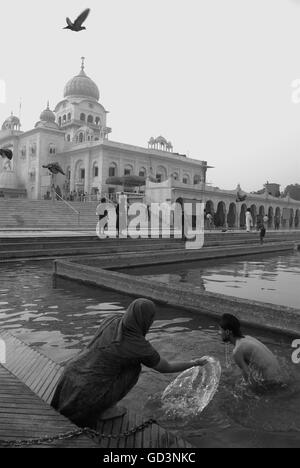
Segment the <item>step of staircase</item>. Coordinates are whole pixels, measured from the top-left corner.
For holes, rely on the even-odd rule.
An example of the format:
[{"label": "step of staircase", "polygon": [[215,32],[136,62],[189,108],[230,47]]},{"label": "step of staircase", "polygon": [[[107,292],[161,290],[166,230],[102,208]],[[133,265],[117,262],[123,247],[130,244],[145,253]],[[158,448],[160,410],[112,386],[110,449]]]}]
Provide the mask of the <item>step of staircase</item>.
[{"label": "step of staircase", "polygon": [[98,219],[96,215],[97,202],[85,203],[74,202],[69,204],[69,206],[62,202],[17,200],[0,200],[0,230],[5,229],[23,228],[32,229],[71,230],[80,228],[86,230],[96,229]]},{"label": "step of staircase", "polygon": [[131,239],[114,239],[101,240],[96,237],[87,237],[83,236],[75,239],[71,238],[31,238],[25,239],[19,238],[14,240],[10,239],[0,239],[0,260],[29,258],[40,257],[55,257],[72,255],[88,255],[113,254],[125,252],[134,252],[165,251],[170,249],[174,250],[183,248],[184,244],[181,240],[163,239],[151,240],[153,239],[141,239],[137,240]]}]

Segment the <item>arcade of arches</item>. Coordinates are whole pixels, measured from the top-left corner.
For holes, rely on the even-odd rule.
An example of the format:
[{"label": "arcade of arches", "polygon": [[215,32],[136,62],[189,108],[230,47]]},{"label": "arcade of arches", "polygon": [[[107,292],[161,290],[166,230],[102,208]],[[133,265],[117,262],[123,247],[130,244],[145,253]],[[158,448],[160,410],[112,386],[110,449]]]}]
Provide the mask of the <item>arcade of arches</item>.
[{"label": "arcade of arches", "polygon": [[253,227],[255,228],[266,215],[268,218],[268,229],[300,229],[300,208],[293,208],[278,206],[276,204],[266,203],[263,204],[259,203],[251,204],[232,202],[227,204],[223,201],[215,202],[209,199],[206,203],[206,213],[212,214],[215,227],[217,228],[246,229],[246,215],[247,209],[250,209],[253,221]]}]

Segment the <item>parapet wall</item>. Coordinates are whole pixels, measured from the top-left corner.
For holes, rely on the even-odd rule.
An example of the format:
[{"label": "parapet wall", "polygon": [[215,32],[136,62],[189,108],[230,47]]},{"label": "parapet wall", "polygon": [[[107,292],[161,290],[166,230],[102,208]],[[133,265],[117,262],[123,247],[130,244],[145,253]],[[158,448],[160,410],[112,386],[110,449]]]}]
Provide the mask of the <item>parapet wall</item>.
[{"label": "parapet wall", "polygon": [[[54,277],[61,277],[117,291],[137,297],[144,297],[161,303],[217,318],[226,313],[234,314],[245,324],[294,336],[300,336],[300,310],[251,300],[241,299],[214,293],[199,291],[195,287],[178,283],[171,285],[111,270],[113,268],[118,268],[155,263],[159,264],[174,262],[179,260],[186,261],[188,255],[196,254],[188,251],[185,254],[181,252],[163,254],[162,252],[154,256],[140,254],[136,255],[128,254],[120,256],[102,256],[92,260],[94,264],[98,262],[98,266],[91,266],[87,264],[91,260],[85,259],[77,259],[73,261],[56,260],[54,264]],[[218,253],[208,248],[210,255],[206,252],[206,258],[218,258]],[[281,250],[289,250],[293,247],[293,243],[286,243]],[[219,252],[219,255],[226,256],[226,248]],[[254,246],[249,246],[249,253],[259,253],[251,251]],[[241,254],[237,248],[237,255]],[[205,248],[200,252],[205,252]]]}]

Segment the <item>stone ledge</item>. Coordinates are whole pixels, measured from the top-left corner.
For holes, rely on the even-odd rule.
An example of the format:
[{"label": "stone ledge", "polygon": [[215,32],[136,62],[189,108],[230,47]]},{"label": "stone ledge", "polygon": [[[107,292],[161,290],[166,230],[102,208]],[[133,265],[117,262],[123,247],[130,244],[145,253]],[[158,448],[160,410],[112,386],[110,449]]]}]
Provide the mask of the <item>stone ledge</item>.
[{"label": "stone ledge", "polygon": [[[225,313],[230,313],[235,315],[245,324],[294,336],[300,336],[300,310],[261,302],[242,299],[224,295],[200,291],[193,286],[179,284],[171,285],[110,270],[112,268],[121,268],[140,264],[147,265],[147,256],[135,256],[130,259],[111,256],[100,258],[101,268],[82,264],[79,260],[73,261],[55,260],[54,265],[54,278],[57,276],[117,291],[137,297],[144,297],[160,303],[214,317],[219,318]],[[152,259],[154,264],[166,263],[166,256],[161,254]],[[175,260],[173,256],[172,263],[178,262],[178,251]],[[222,257],[227,256],[224,251]],[[287,244],[284,250],[288,250]],[[240,251],[235,255],[241,255]],[[209,258],[218,258],[215,256]]]},{"label": "stone ledge", "polygon": [[263,245],[239,245],[211,247],[207,247],[197,250],[189,250],[181,249],[161,251],[146,252],[120,252],[116,255],[110,254],[88,259],[83,257],[78,257],[71,260],[75,263],[90,266],[94,266],[98,258],[99,268],[112,269],[119,269],[140,266],[148,266],[152,265],[177,263],[191,261],[228,258],[231,257],[280,252],[293,250],[300,245],[300,240],[298,241],[280,242],[276,242]]}]

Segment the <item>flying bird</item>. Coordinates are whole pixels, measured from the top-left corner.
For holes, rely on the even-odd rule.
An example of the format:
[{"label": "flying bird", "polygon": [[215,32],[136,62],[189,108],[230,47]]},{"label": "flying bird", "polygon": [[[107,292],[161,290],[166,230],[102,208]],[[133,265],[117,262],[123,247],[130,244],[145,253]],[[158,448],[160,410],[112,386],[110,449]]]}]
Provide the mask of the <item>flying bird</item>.
[{"label": "flying bird", "polygon": [[82,26],[83,22],[84,23],[88,16],[90,12],[90,11],[89,7],[88,9],[84,10],[72,24],[72,21],[68,17],[66,18],[67,26],[64,28],[62,29],[69,29],[73,31],[78,32],[82,30],[86,30],[86,27]]},{"label": "flying bird", "polygon": [[9,149],[2,149],[1,147],[0,151],[0,155],[4,158],[8,158],[6,159],[12,160],[13,156],[13,152]]},{"label": "flying bird", "polygon": [[56,174],[61,173],[59,174],[65,175],[64,171],[62,169],[58,163],[56,161],[55,163],[51,163],[47,165],[43,165],[42,167],[49,170],[52,174]]}]

